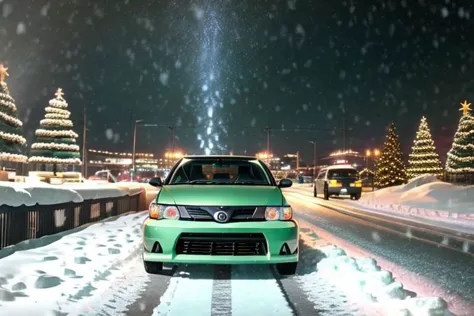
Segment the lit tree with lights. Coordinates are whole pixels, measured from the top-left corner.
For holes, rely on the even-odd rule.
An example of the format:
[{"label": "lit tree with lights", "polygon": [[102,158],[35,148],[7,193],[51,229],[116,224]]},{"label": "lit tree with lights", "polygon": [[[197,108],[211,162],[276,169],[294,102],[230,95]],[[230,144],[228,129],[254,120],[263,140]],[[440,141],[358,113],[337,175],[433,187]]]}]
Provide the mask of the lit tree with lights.
[{"label": "lit tree with lights", "polygon": [[395,185],[399,185],[405,183],[407,179],[405,166],[403,162],[403,157],[400,143],[398,135],[397,136],[395,125],[392,123],[389,128],[387,136],[383,146],[381,154],[376,163],[376,175],[375,184],[379,187],[385,187]]},{"label": "lit tree with lights", "polygon": [[409,166],[407,172],[408,178],[414,178],[421,175],[435,175],[437,176],[442,174],[442,169],[439,157],[435,150],[434,142],[431,135],[426,118],[422,117],[416,136],[408,162]]},{"label": "lit tree with lights", "polygon": [[0,64],[0,161],[21,162],[27,162],[27,157],[22,154],[26,140],[22,135],[22,127],[23,123],[19,120],[17,110],[14,99],[11,96],[7,85],[4,81],[9,74],[3,64]]},{"label": "lit tree with lights", "polygon": [[451,148],[447,155],[446,167],[446,171],[450,173],[470,173],[474,172],[474,118],[469,111],[471,111],[470,104],[466,101],[460,105],[462,105],[460,111],[464,111],[460,120],[457,132],[455,134],[453,143]]},{"label": "lit tree with lights", "polygon": [[80,154],[80,147],[75,143],[78,136],[72,129],[73,123],[69,118],[71,113],[67,110],[68,104],[64,99],[62,90],[60,87],[55,94],[56,98],[50,100],[49,105],[45,109],[46,113],[44,119],[40,121],[41,128],[35,131],[36,141],[31,147],[32,151],[32,155],[29,159],[30,163],[53,164],[53,171],[56,172],[57,165],[81,165]]}]

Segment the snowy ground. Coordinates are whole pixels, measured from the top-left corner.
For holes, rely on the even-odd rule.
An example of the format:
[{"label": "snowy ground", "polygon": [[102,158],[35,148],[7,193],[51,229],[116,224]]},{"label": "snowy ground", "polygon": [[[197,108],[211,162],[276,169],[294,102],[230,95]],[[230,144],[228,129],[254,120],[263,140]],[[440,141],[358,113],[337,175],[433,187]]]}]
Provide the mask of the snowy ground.
[{"label": "snowy ground", "polygon": [[[289,278],[279,278],[271,268],[265,265],[255,266],[180,266],[157,281],[143,271],[140,254],[141,225],[147,214],[142,213],[123,216],[115,220],[98,223],[76,233],[65,236],[56,242],[44,247],[17,252],[0,260],[0,315],[131,315],[130,306],[139,303],[138,309],[142,314],[175,316],[188,314],[191,309],[194,315],[293,315],[294,309],[299,309],[302,315],[316,313],[320,315],[371,315],[378,311],[399,311],[398,315],[407,315],[408,309],[412,315],[427,315],[430,308],[444,314],[444,302],[435,298],[421,299],[408,299],[401,285],[395,281],[389,272],[380,270],[375,261],[368,259],[353,259],[345,255],[343,250],[328,245],[306,227],[302,231],[301,260],[297,275]],[[156,296],[153,290],[163,286],[163,292]],[[299,300],[303,303],[295,304],[293,300]]]}]

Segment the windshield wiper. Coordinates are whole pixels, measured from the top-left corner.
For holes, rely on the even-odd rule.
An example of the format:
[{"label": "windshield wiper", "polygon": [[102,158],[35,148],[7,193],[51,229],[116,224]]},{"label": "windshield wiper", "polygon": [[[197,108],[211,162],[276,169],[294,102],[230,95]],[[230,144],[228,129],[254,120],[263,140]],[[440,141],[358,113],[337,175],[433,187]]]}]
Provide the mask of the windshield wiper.
[{"label": "windshield wiper", "polygon": [[187,181],[186,184],[216,184],[219,182],[207,180],[190,180],[192,181]]}]

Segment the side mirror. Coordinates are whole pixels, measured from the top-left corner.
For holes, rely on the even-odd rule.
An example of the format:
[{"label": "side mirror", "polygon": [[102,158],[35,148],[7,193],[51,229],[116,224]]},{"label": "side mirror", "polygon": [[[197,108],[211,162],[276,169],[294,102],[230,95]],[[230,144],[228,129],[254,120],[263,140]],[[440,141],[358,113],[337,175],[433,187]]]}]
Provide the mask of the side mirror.
[{"label": "side mirror", "polygon": [[150,185],[155,187],[159,187],[163,186],[163,182],[162,182],[161,178],[157,177],[153,178],[149,181],[149,183]]},{"label": "side mirror", "polygon": [[292,186],[293,182],[289,179],[283,179],[278,183],[278,187],[283,188],[288,188]]}]

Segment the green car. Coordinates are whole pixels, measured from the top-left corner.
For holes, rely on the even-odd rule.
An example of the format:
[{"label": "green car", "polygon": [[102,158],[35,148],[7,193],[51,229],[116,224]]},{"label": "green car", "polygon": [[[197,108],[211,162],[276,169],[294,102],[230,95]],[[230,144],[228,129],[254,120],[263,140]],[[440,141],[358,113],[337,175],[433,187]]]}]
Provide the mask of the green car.
[{"label": "green car", "polygon": [[163,263],[188,264],[276,264],[277,271],[284,275],[295,274],[298,260],[299,227],[293,216],[292,209],[283,196],[281,189],[292,185],[292,180],[282,179],[277,185],[270,171],[264,163],[254,157],[232,156],[186,156],[175,165],[164,182],[159,178],[152,179],[149,184],[161,188],[155,200],[149,207],[149,216],[143,224],[143,257],[145,269],[148,273],[157,274],[163,269]]}]

